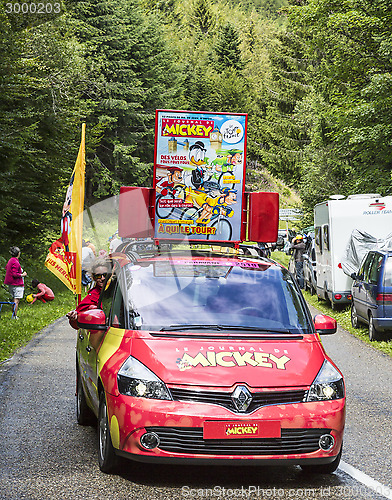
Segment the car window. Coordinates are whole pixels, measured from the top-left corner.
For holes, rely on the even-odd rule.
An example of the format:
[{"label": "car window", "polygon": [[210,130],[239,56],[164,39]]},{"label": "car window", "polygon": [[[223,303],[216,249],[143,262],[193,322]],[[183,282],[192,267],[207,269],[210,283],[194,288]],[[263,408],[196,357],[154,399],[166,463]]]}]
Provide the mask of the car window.
[{"label": "car window", "polygon": [[142,329],[158,330],[174,325],[220,325],[243,326],[282,330],[287,330],[292,333],[312,332],[308,317],[302,305],[299,294],[292,281],[291,275],[285,269],[258,262],[220,261],[180,261],[176,263],[161,260],[128,265],[126,270],[128,287],[127,292],[127,299],[130,317],[135,318]]},{"label": "car window", "polygon": [[369,269],[369,273],[368,280],[371,284],[377,284],[380,273],[382,261],[383,261],[383,255],[376,253],[375,253],[370,265]]},{"label": "car window", "polygon": [[315,230],[315,244],[318,248],[320,252],[321,254],[322,252],[322,244],[321,231],[321,227],[316,227]]},{"label": "car window", "polygon": [[330,226],[327,225],[323,226],[323,246],[328,250],[330,249],[329,232],[329,227]]},{"label": "car window", "polygon": [[392,257],[387,257],[384,267],[384,286],[387,287],[392,287]]},{"label": "car window", "polygon": [[369,272],[370,265],[373,258],[373,254],[374,253],[370,252],[363,258],[363,260],[360,267],[359,274],[359,278],[362,280],[367,281]]},{"label": "car window", "polygon": [[313,244],[311,251],[311,259],[314,263],[316,260],[315,248]]},{"label": "car window", "polygon": [[99,302],[99,306],[105,313],[107,320],[107,325],[111,324],[111,312],[114,294],[115,289],[117,284],[117,277],[114,273],[107,278],[105,282],[102,290],[100,296]]},{"label": "car window", "polygon": [[114,327],[122,328],[126,328],[125,319],[125,311],[124,296],[122,292],[122,288],[118,282],[114,293],[110,318],[110,325]]}]

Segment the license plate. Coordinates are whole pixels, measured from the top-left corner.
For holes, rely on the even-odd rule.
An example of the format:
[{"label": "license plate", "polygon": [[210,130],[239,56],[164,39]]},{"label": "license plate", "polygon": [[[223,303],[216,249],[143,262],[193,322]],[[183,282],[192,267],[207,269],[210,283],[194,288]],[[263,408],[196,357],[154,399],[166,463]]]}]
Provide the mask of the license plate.
[{"label": "license plate", "polygon": [[239,439],[262,438],[281,438],[281,427],[279,421],[264,421],[260,420],[258,421],[208,421],[204,422],[203,433],[203,439]]}]

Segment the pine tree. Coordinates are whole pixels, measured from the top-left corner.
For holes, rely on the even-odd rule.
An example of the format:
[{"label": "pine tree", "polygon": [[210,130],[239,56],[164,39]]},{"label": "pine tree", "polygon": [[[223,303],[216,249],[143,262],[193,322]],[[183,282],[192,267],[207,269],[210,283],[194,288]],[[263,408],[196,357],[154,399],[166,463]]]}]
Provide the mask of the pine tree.
[{"label": "pine tree", "polygon": [[77,149],[80,120],[86,108],[79,98],[83,70],[82,49],[72,38],[65,38],[63,33],[65,25],[62,19],[27,28],[5,15],[4,8],[0,7],[1,52],[0,67],[0,228],[1,232],[0,249],[16,244],[28,251],[34,245],[38,248],[43,245],[43,237],[60,212],[58,194],[75,160]]},{"label": "pine tree", "polygon": [[217,71],[222,72],[227,69],[236,71],[238,74],[244,68],[244,64],[242,60],[240,45],[240,40],[237,32],[231,23],[227,23],[220,31],[220,36],[216,45],[214,48],[217,59],[215,65]]},{"label": "pine tree", "polygon": [[193,6],[193,10],[188,22],[193,32],[198,33],[205,35],[212,34],[213,29],[216,24],[216,20],[212,12],[211,7],[208,0],[196,0]]},{"label": "pine tree", "polygon": [[88,70],[89,91],[84,98],[91,99],[94,104],[94,111],[88,118],[88,126],[101,129],[102,134],[100,143],[93,156],[89,156],[86,171],[87,203],[92,202],[92,198],[117,193],[120,185],[145,185],[151,182],[153,154],[155,109],[161,107],[170,107],[176,87],[171,69],[171,53],[166,49],[158,22],[154,17],[144,15],[135,0],[109,0],[98,2],[90,0],[71,2],[71,14],[76,22],[76,36],[86,47],[86,55]]}]

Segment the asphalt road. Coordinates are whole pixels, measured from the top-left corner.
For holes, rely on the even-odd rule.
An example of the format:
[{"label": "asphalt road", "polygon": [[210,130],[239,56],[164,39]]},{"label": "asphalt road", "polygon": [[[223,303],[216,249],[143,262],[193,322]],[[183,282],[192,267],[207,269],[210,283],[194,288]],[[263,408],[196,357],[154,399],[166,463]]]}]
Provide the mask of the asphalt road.
[{"label": "asphalt road", "polygon": [[[289,468],[157,466],[127,462],[118,476],[102,474],[97,466],[95,428],[78,426],[75,416],[75,331],[70,328],[66,319],[62,318],[42,331],[26,346],[0,367],[0,425],[1,431],[0,500],[83,499],[121,500],[130,499],[185,499],[189,498],[228,499],[236,498],[287,499],[329,499],[366,500],[392,498],[391,432],[392,428],[392,358],[382,354],[340,329],[336,335],[322,338],[325,348],[345,374],[348,395],[347,416],[342,468],[330,476],[306,476],[298,466]],[[363,483],[364,474],[381,483],[383,496]],[[352,470],[359,475],[360,482],[352,477]]]}]

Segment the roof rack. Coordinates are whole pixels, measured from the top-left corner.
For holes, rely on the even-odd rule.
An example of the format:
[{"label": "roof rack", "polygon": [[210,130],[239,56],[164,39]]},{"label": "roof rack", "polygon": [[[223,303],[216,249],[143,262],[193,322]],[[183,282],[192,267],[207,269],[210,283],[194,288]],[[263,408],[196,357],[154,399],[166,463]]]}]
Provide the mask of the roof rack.
[{"label": "roof rack", "polygon": [[191,241],[165,240],[163,241],[150,238],[124,238],[122,244],[116,249],[116,253],[119,252],[127,254],[132,254],[135,258],[151,256],[172,251],[181,251],[184,247],[196,250],[207,251],[214,254],[235,255],[239,255],[259,257],[268,257],[268,249],[264,246],[260,246],[252,244],[237,243],[231,242],[217,242],[211,241],[211,243],[200,241]]}]

